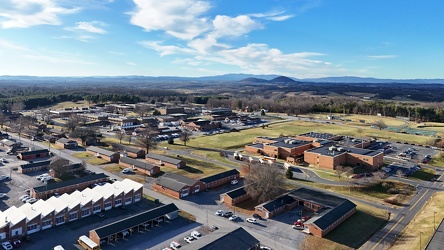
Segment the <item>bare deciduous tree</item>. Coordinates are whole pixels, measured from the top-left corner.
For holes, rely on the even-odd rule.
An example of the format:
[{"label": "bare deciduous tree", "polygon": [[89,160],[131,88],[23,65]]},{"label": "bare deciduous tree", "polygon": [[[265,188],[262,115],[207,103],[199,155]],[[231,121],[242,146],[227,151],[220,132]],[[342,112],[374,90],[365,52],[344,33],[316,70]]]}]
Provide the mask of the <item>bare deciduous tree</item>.
[{"label": "bare deciduous tree", "polygon": [[346,167],[344,168],[345,174],[347,177],[348,178],[350,178],[354,173],[354,171],[352,167]]},{"label": "bare deciduous tree", "polygon": [[345,172],[344,167],[340,165],[339,165],[335,167],[335,172],[339,180],[341,178],[343,173]]},{"label": "bare deciduous tree", "polygon": [[151,128],[147,128],[147,129],[140,133],[135,142],[136,145],[141,147],[145,149],[147,154],[148,154],[150,149],[153,149],[157,147],[158,142],[156,139],[156,134]]},{"label": "bare deciduous tree", "polygon": [[249,171],[245,176],[245,189],[248,194],[254,199],[261,203],[272,199],[286,191],[284,188],[285,183],[284,176],[280,172],[278,168],[266,165],[252,164]]},{"label": "bare deciduous tree", "polygon": [[381,130],[387,128],[387,126],[383,120],[379,120],[377,121],[376,121],[374,125],[380,129],[378,130]]},{"label": "bare deciduous tree", "polygon": [[180,133],[180,140],[184,142],[184,146],[186,146],[186,143],[190,140],[193,133],[192,132],[192,131],[186,129],[184,130]]},{"label": "bare deciduous tree", "polygon": [[0,109],[0,125],[3,130],[3,127],[5,123],[6,123],[8,119],[7,120],[7,115],[6,117]]},{"label": "bare deciduous tree", "polygon": [[52,158],[50,164],[50,169],[54,172],[54,176],[57,177],[59,177],[64,176],[67,172],[66,165],[69,165],[69,160],[67,160],[58,156],[56,156]]},{"label": "bare deciduous tree", "polygon": [[92,128],[88,127],[76,127],[73,132],[71,132],[70,136],[74,138],[78,138],[81,139],[82,143],[82,145],[86,145],[87,142],[91,140],[96,138],[96,130]]},{"label": "bare deciduous tree", "polygon": [[122,129],[121,131],[117,133],[117,137],[119,140],[120,145],[122,141],[126,134],[125,133]]}]

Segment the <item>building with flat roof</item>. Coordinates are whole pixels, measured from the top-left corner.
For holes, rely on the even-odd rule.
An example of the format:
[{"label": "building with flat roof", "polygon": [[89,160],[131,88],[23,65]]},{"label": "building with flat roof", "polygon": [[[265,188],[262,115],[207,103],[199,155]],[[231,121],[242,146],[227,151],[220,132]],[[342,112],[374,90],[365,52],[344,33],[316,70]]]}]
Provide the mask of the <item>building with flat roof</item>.
[{"label": "building with flat roof", "polygon": [[311,141],[298,140],[298,139],[290,137],[281,137],[277,138],[261,137],[257,137],[254,144],[250,144],[245,146],[245,151],[251,153],[261,154],[266,156],[280,159],[284,159],[290,162],[295,162],[295,158],[301,158],[305,151],[314,147]]},{"label": "building with flat roof", "polygon": [[383,159],[384,153],[380,151],[371,150],[359,148],[351,147],[342,147],[332,146],[328,147],[324,146],[325,147],[321,147],[308,150],[304,153],[304,161],[311,165],[332,170],[336,168],[336,166],[342,165],[359,166],[367,167],[370,170],[374,170],[383,165]]}]

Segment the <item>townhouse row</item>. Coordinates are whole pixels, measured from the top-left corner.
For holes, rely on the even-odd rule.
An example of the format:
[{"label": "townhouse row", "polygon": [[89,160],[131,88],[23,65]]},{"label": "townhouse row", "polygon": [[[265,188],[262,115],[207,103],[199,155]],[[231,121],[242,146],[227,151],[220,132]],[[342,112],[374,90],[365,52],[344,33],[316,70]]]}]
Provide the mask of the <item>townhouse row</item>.
[{"label": "townhouse row", "polygon": [[18,208],[13,206],[4,211],[0,211],[0,241],[9,240],[38,232],[53,227],[61,225],[113,208],[132,204],[141,200],[143,195],[143,185],[129,179],[125,179],[121,181],[117,181],[112,184],[108,183],[102,186],[97,186],[93,188],[87,188],[82,191],[76,190],[70,194],[66,193],[57,198],[54,196],[46,200],[39,200],[33,204],[26,203]]}]

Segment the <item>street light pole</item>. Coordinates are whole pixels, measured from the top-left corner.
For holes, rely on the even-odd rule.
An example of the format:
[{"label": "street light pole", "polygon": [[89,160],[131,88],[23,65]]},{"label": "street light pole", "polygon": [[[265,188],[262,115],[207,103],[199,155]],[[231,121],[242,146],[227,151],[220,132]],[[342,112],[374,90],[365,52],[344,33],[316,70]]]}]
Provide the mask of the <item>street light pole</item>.
[{"label": "street light pole", "polygon": [[436,227],[435,224],[436,226],[435,221],[435,216],[437,212],[435,210],[434,215],[434,231],[436,231]]}]

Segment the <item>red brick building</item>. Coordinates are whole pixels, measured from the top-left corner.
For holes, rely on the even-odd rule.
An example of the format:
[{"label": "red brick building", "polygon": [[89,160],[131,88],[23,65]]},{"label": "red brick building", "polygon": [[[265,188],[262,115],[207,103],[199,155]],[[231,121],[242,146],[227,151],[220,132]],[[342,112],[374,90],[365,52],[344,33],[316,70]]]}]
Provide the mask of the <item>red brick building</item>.
[{"label": "red brick building", "polygon": [[87,151],[92,153],[96,155],[96,157],[99,157],[107,161],[115,163],[119,162],[120,154],[119,152],[115,152],[103,149],[99,147],[93,146],[91,146],[87,148]]},{"label": "red brick building", "polygon": [[239,179],[239,175],[240,173],[236,169],[232,169],[227,171],[210,176],[203,178],[199,179],[204,183],[206,189],[214,188],[231,182],[232,180]]},{"label": "red brick building", "polygon": [[205,186],[202,181],[196,180],[180,175],[167,172],[164,175],[157,178],[156,179],[153,184],[153,189],[159,192],[166,194],[175,198],[180,199],[192,194],[197,193],[204,190]]},{"label": "red brick building", "polygon": [[181,168],[186,167],[186,162],[182,160],[173,158],[167,156],[156,154],[149,152],[146,156],[146,160],[151,163],[155,165],[172,167],[175,168]]},{"label": "red brick building", "polygon": [[245,191],[244,187],[240,187],[240,188],[235,189],[228,192],[220,195],[220,200],[225,204],[230,206],[234,206],[242,202],[251,198],[251,196]]},{"label": "red brick building", "polygon": [[383,159],[384,153],[380,151],[369,150],[365,149],[350,147],[341,147],[331,146],[329,147],[322,147],[316,148],[309,150],[304,153],[304,161],[311,165],[332,170],[336,168],[336,166],[342,165],[359,166],[367,167],[370,171],[374,170],[383,165]]},{"label": "red brick building", "polygon": [[319,191],[303,188],[298,188],[275,199],[259,205],[255,207],[255,212],[264,218],[269,219],[283,212],[292,210],[299,206],[300,206],[306,211],[310,212],[315,215],[304,223],[304,232],[312,234],[319,237],[323,237],[356,212],[356,205],[349,200],[335,196]]},{"label": "red brick building", "polygon": [[27,151],[18,153],[18,158],[20,158],[22,160],[30,160],[38,158],[44,158],[49,156],[49,152],[48,149],[45,149],[41,150]]},{"label": "red brick building", "polygon": [[144,158],[146,153],[145,150],[139,148],[131,147],[125,145],[119,144],[113,144],[112,146],[115,151],[119,151],[121,155],[122,155],[134,158]]},{"label": "red brick building", "polygon": [[160,167],[147,162],[135,159],[128,157],[121,157],[118,164],[129,168],[138,170],[139,173],[146,174],[149,176],[153,176],[160,172]]}]

